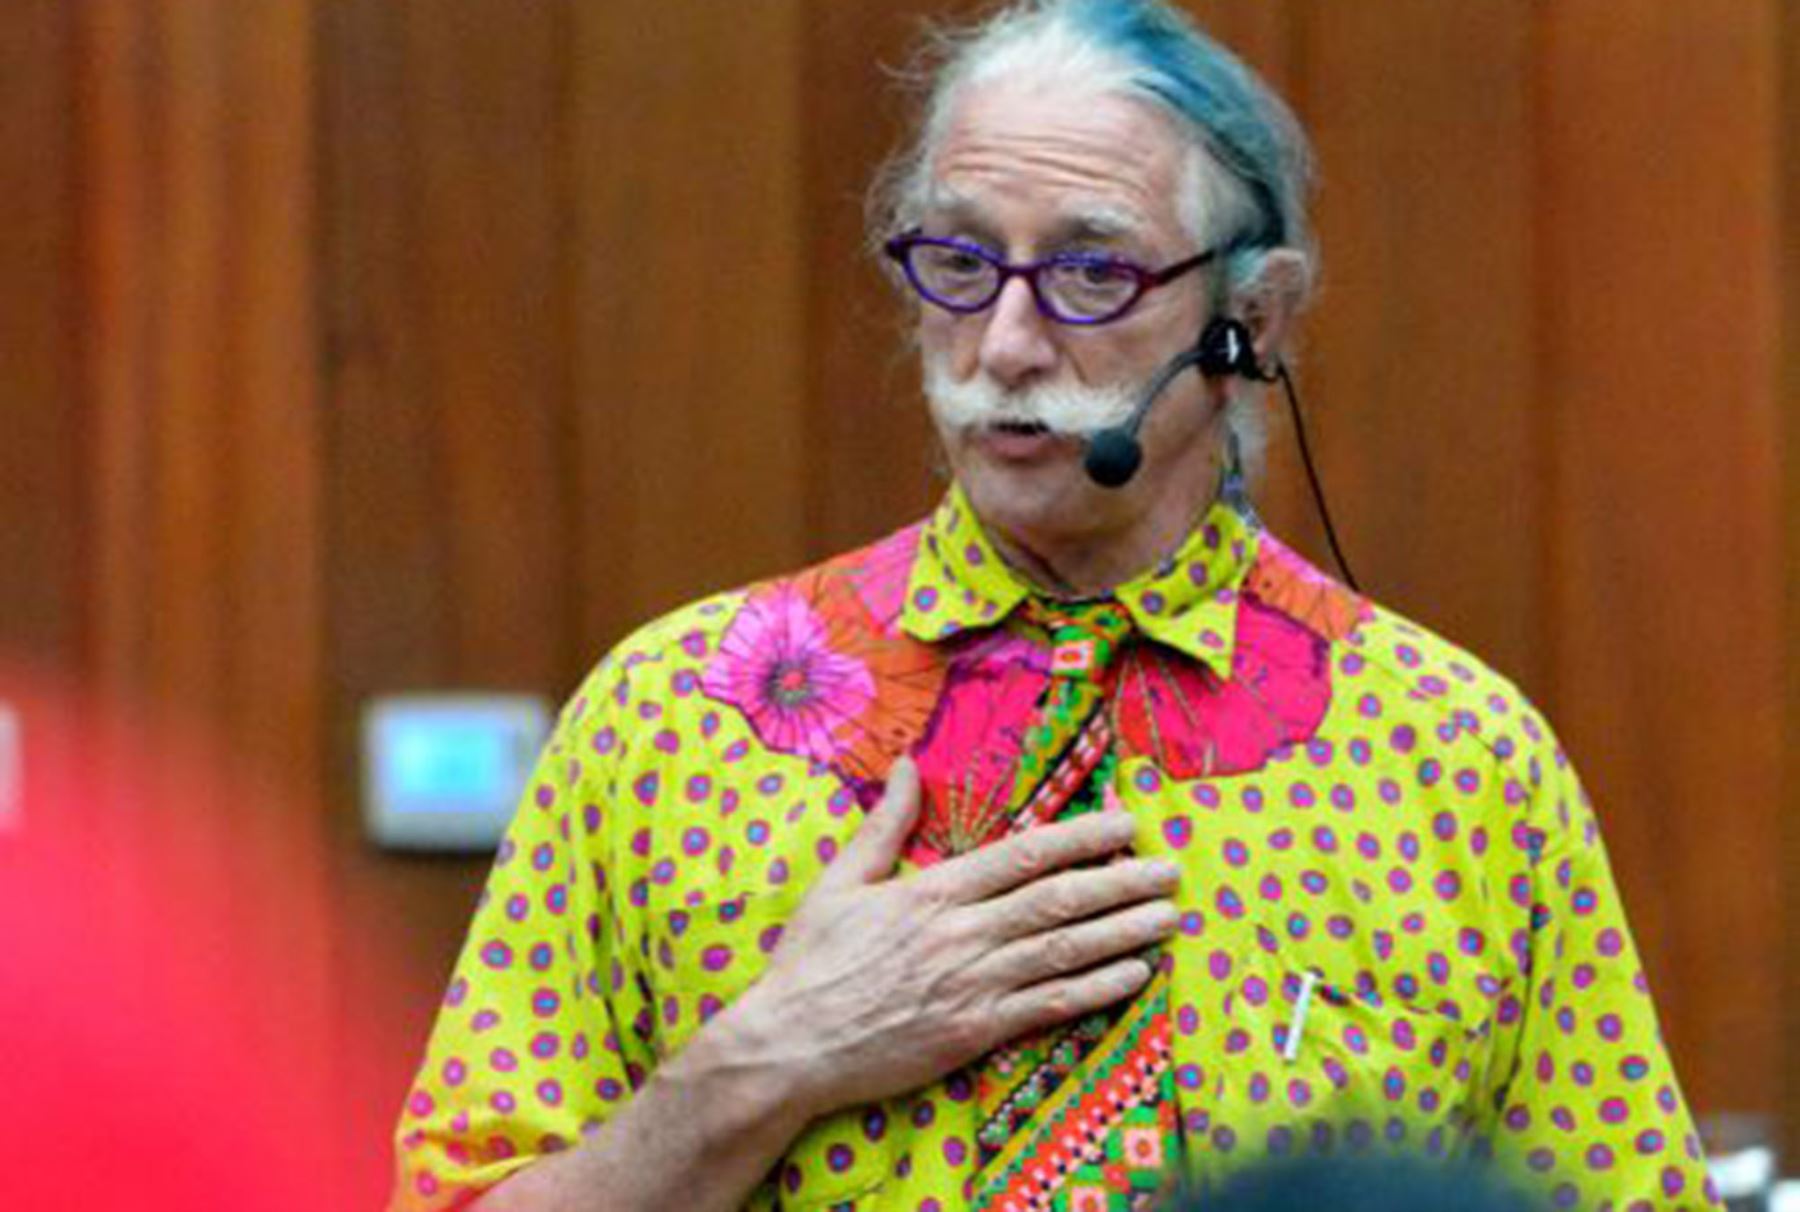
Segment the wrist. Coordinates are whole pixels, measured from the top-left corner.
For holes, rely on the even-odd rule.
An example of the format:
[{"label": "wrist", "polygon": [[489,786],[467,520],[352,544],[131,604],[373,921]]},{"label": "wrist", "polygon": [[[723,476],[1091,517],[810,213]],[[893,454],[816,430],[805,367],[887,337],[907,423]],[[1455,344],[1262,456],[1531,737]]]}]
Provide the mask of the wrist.
[{"label": "wrist", "polygon": [[659,1078],[690,1093],[692,1106],[703,1107],[718,1136],[726,1142],[768,1137],[784,1148],[819,1111],[802,1050],[794,1048],[791,1030],[783,1033],[780,1021],[765,1014],[755,998],[746,998],[722,1011],[690,1039],[685,1049],[660,1068]]}]

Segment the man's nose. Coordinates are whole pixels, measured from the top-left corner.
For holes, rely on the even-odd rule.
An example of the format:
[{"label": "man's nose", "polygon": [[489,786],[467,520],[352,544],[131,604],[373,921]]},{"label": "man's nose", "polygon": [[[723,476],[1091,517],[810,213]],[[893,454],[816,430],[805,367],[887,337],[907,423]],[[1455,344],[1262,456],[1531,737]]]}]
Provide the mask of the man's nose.
[{"label": "man's nose", "polygon": [[1028,280],[1018,277],[1007,282],[989,312],[979,351],[982,369],[1007,388],[1020,387],[1053,368],[1059,354],[1053,331],[1054,323],[1039,312]]}]

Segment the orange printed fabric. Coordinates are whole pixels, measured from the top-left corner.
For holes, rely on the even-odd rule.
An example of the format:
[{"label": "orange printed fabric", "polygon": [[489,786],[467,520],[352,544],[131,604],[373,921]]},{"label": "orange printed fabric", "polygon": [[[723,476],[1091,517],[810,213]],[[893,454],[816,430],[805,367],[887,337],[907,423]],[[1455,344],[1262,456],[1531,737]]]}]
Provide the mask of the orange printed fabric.
[{"label": "orange printed fabric", "polygon": [[[1106,794],[1138,820],[1137,851],[1181,864],[1181,928],[1163,958],[1175,1147],[1152,1154],[1203,1182],[1265,1155],[1341,1149],[1494,1156],[1556,1208],[1679,1209],[1716,1206],[1588,801],[1548,725],[1514,686],[1462,650],[1337,585],[1223,501],[1210,508],[1177,553],[1115,593],[1133,625],[1106,709]],[[923,818],[905,863],[931,864],[988,835],[1018,776],[1025,735],[1054,676],[1051,644],[1022,607],[1031,591],[1000,559],[957,490],[927,521],[809,571],[703,600],[644,627],[604,659],[565,708],[493,868],[397,1129],[397,1209],[451,1209],[531,1161],[600,1129],[692,1034],[758,977],[805,890],[854,834],[895,756],[913,753],[923,777]],[[974,1067],[919,1090],[815,1120],[748,1199],[749,1208],[965,1209],[978,1159]],[[1112,1160],[1144,1149],[1101,1133],[1082,1144],[1092,1156],[1021,1158],[1021,1166],[1081,1165],[1083,1182],[1059,1190],[1070,1206],[1105,1206]]]}]

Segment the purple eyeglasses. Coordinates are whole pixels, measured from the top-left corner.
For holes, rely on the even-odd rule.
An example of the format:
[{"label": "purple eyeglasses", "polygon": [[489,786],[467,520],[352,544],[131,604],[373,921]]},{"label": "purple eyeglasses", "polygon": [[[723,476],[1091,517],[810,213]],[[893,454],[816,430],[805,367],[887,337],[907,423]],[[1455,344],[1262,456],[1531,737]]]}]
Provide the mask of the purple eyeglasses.
[{"label": "purple eyeglasses", "polygon": [[1103,253],[1065,252],[1025,265],[1011,265],[977,244],[956,239],[927,237],[915,231],[891,238],[884,246],[886,254],[900,265],[910,285],[924,300],[958,314],[976,313],[992,305],[1012,277],[1023,277],[1029,282],[1038,311],[1053,321],[1073,325],[1099,325],[1121,318],[1146,294],[1215,259],[1218,249],[1209,249],[1159,270],[1149,270],[1130,261]]}]

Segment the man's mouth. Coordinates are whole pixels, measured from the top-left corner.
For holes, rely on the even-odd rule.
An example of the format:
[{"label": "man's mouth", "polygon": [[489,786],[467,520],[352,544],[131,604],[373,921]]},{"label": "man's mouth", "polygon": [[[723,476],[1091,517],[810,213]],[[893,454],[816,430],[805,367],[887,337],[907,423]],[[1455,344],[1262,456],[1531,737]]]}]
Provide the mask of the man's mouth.
[{"label": "man's mouth", "polygon": [[1000,433],[1025,437],[1033,437],[1047,435],[1051,432],[1048,426],[1041,421],[1008,419],[993,422],[991,428]]},{"label": "man's mouth", "polygon": [[1068,436],[1040,420],[1007,418],[993,420],[979,427],[975,432],[977,444],[990,457],[1007,463],[1030,464],[1065,456],[1068,448]]}]

